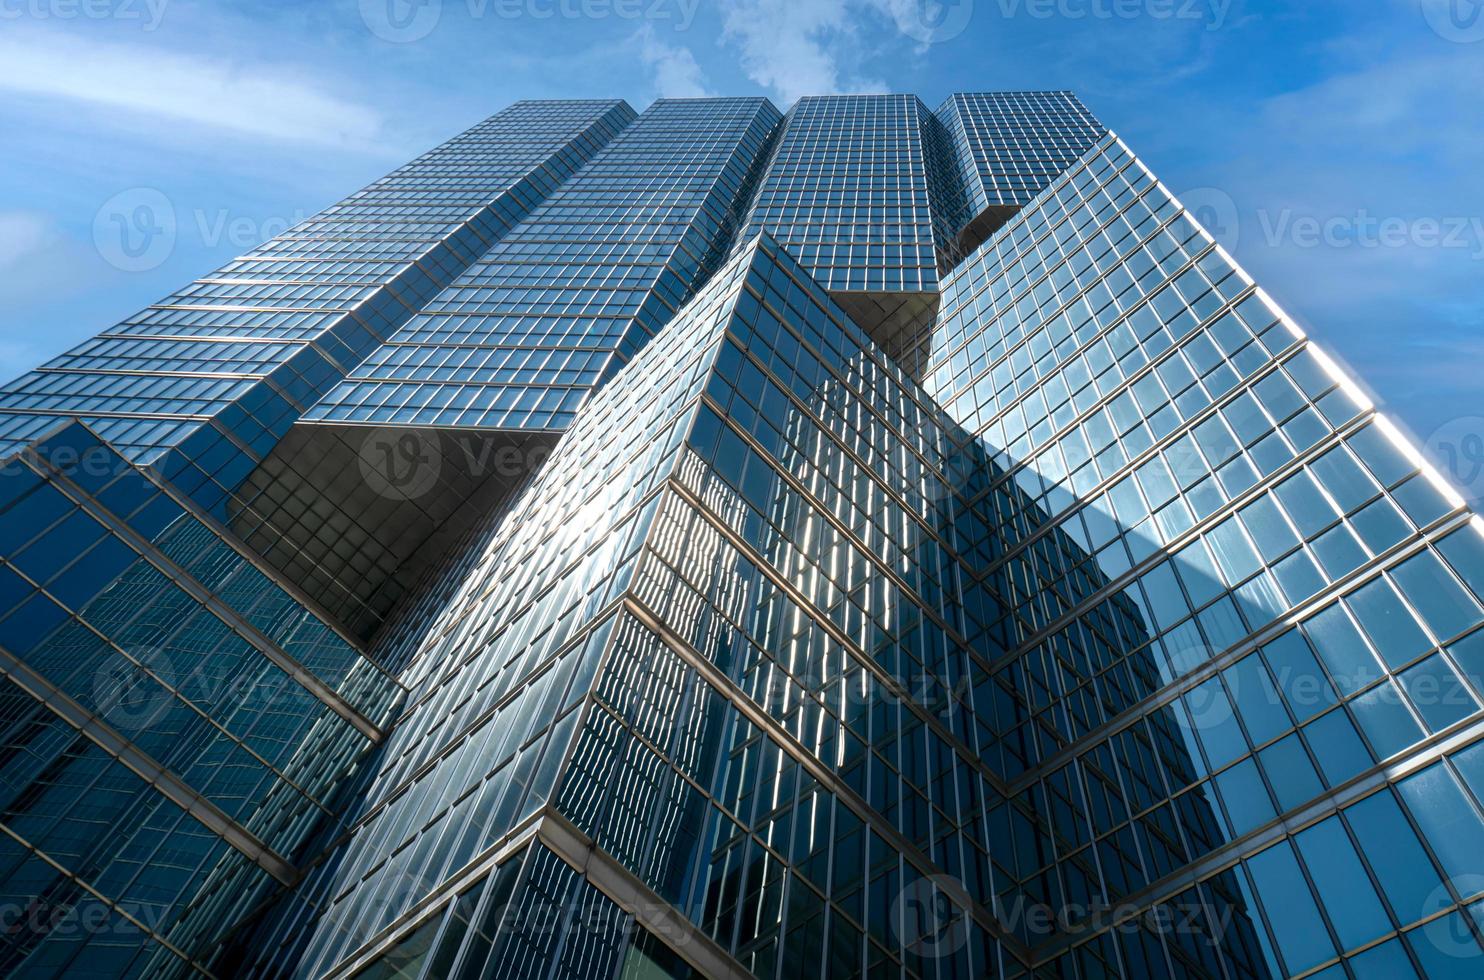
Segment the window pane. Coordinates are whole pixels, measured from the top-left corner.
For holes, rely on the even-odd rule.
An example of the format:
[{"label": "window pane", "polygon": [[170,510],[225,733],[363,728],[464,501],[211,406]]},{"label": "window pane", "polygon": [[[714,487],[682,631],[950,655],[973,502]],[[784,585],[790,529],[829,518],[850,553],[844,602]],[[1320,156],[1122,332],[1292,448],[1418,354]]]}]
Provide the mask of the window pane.
[{"label": "window pane", "polygon": [[1383,672],[1353,624],[1340,606],[1334,605],[1306,621],[1303,625],[1308,637],[1341,693],[1349,695],[1382,676]]},{"label": "window pane", "polygon": [[1397,567],[1393,573],[1402,590],[1439,639],[1447,640],[1480,620],[1479,607],[1433,553],[1423,552]]},{"label": "window pane", "polygon": [[1448,768],[1441,763],[1397,783],[1397,788],[1417,824],[1447,873],[1453,878],[1484,874],[1484,824]]},{"label": "window pane", "polygon": [[1361,730],[1379,758],[1386,759],[1416,742],[1422,735],[1422,731],[1408,710],[1394,685],[1389,680],[1373,688],[1349,703]]},{"label": "window pane", "polygon": [[1335,953],[1327,931],[1288,843],[1285,841],[1249,859],[1246,865],[1253,878],[1255,890],[1264,906],[1272,932],[1290,974],[1305,970],[1330,957]]},{"label": "window pane", "polygon": [[1370,767],[1374,761],[1346,711],[1340,710],[1331,712],[1313,721],[1301,730],[1319,763],[1320,768],[1330,786],[1337,786]]},{"label": "window pane", "polygon": [[1393,668],[1409,662],[1430,648],[1432,644],[1389,583],[1383,578],[1368,584],[1347,597],[1346,601],[1388,666]]},{"label": "window pane", "polygon": [[1391,926],[1364,868],[1338,816],[1329,818],[1297,835],[1295,840],[1329,918],[1345,949],[1353,948],[1390,930]]},{"label": "window pane", "polygon": [[1458,677],[1440,654],[1436,654],[1401,674],[1399,679],[1413,705],[1431,731],[1437,732],[1474,713],[1478,706]]}]

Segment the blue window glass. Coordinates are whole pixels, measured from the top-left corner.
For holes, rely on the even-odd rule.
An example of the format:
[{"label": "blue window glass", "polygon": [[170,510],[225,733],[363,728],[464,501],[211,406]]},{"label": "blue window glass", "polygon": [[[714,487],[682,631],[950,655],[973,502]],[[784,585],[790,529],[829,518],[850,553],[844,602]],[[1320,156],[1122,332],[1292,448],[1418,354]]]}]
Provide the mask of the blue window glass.
[{"label": "blue window glass", "polygon": [[1353,624],[1340,606],[1335,605],[1305,621],[1303,627],[1312,645],[1327,668],[1336,687],[1344,695],[1352,694],[1381,677],[1383,672]]},{"label": "blue window glass", "polygon": [[1323,787],[1302,743],[1295,733],[1286,737],[1260,751],[1258,757],[1262,768],[1278,799],[1280,811],[1286,811],[1308,801],[1321,792]]},{"label": "blue window glass", "polygon": [[1449,535],[1438,543],[1438,550],[1476,596],[1484,597],[1484,535],[1475,527],[1471,525]]},{"label": "blue window glass", "polygon": [[1218,769],[1247,752],[1249,748],[1233,712],[1229,698],[1222,686],[1219,678],[1212,678],[1190,691],[1184,698],[1191,725],[1199,734],[1201,743],[1205,749],[1207,762],[1212,769]]},{"label": "blue window glass", "polygon": [[1308,723],[1301,731],[1308,743],[1328,784],[1332,787],[1337,786],[1369,768],[1374,760],[1347,713],[1342,710],[1330,712]]},{"label": "blue window glass", "polygon": [[1473,687],[1475,692],[1484,693],[1484,629],[1470,634],[1448,648],[1449,652],[1462,671],[1464,676]]},{"label": "blue window glass", "polygon": [[1343,947],[1348,950],[1362,944],[1391,929],[1391,924],[1339,817],[1333,816],[1296,835],[1295,842],[1312,879],[1325,911]]},{"label": "blue window glass", "polygon": [[1300,550],[1281,560],[1273,569],[1280,585],[1292,604],[1296,604],[1315,594],[1326,585],[1326,580],[1306,550]]},{"label": "blue window glass", "polygon": [[1300,630],[1290,630],[1264,646],[1262,652],[1290,710],[1300,722],[1337,703],[1338,698]]},{"label": "blue window glass", "polygon": [[1372,641],[1375,648],[1389,667],[1397,667],[1410,662],[1433,645],[1408,611],[1388,582],[1383,578],[1370,583],[1346,597],[1346,602]]},{"label": "blue window glass", "polygon": [[1356,955],[1348,961],[1356,980],[1400,980],[1418,976],[1402,942],[1398,939],[1393,939]]},{"label": "blue window glass", "polygon": [[1375,874],[1397,920],[1403,925],[1435,910],[1439,906],[1427,907],[1430,896],[1436,904],[1436,896],[1441,880],[1398,804],[1390,791],[1381,791],[1345,809],[1344,817],[1354,832],[1361,852]]},{"label": "blue window glass", "polygon": [[1266,788],[1263,783],[1255,761],[1249,757],[1214,777],[1221,799],[1225,806],[1232,835],[1241,835],[1272,819],[1276,814]]},{"label": "blue window glass", "polygon": [[1298,543],[1298,538],[1271,497],[1265,494],[1239,512],[1257,548],[1265,560],[1271,561],[1281,556]]},{"label": "blue window glass", "polygon": [[1399,680],[1413,706],[1431,732],[1437,732],[1475,713],[1478,707],[1472,695],[1440,653],[1435,655],[1401,673]]},{"label": "blue window glass", "polygon": [[[1484,875],[1484,823],[1448,767],[1440,763],[1398,782],[1397,789],[1418,826],[1448,875],[1455,879]],[[1484,888],[1484,876],[1474,879]]]},{"label": "blue window glass", "polygon": [[1439,639],[1446,641],[1481,620],[1480,607],[1432,552],[1428,551],[1417,555],[1398,566],[1392,573],[1407,598]]},{"label": "blue window glass", "polygon": [[1423,925],[1406,934],[1406,938],[1422,967],[1423,974],[1430,980],[1475,980],[1484,968],[1484,953],[1480,947],[1476,930],[1471,928],[1463,912],[1456,911]]},{"label": "blue window glass", "polygon": [[1333,944],[1289,843],[1285,841],[1254,856],[1247,861],[1247,868],[1253,879],[1254,887],[1262,902],[1268,923],[1289,974],[1302,972],[1335,955]]},{"label": "blue window glass", "polygon": [[1280,696],[1260,657],[1253,655],[1245,658],[1222,673],[1249,737],[1255,746],[1271,740],[1292,726]]},{"label": "blue window glass", "polygon": [[1450,760],[1457,768],[1467,787],[1473,794],[1476,801],[1484,800],[1484,741],[1472,745],[1451,755]]},{"label": "blue window glass", "polygon": [[1400,693],[1389,680],[1372,688],[1349,703],[1358,724],[1378,758],[1385,759],[1408,747],[1422,737],[1423,731],[1410,713]]}]

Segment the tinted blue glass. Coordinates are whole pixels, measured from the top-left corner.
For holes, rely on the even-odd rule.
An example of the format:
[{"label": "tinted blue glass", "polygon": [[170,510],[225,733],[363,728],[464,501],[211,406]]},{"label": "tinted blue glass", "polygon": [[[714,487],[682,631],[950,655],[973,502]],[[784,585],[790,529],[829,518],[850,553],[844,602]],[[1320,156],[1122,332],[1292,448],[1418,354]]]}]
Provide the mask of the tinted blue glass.
[{"label": "tinted blue glass", "polygon": [[1340,606],[1333,606],[1303,623],[1304,631],[1326,667],[1337,689],[1343,694],[1352,694],[1382,675],[1382,671],[1351,621]]},{"label": "tinted blue glass", "polygon": [[1474,807],[1453,775],[1446,766],[1438,764],[1397,783],[1397,788],[1417,824],[1447,873],[1455,878],[1484,874],[1484,828]]},{"label": "tinted blue glass", "polygon": [[[954,95],[935,115],[910,95],[810,97],[782,115],[761,99],[662,100],[638,118],[619,102],[522,103],[0,391],[0,446],[30,449],[0,493],[0,650],[3,672],[8,904],[73,902],[84,884],[125,907],[146,896],[170,948],[148,936],[11,930],[0,953],[0,973],[177,976],[179,949],[216,974],[313,977],[410,971],[610,980],[624,971],[769,977],[1222,976],[1405,974],[1418,961],[1441,976],[1478,945],[1455,906],[1479,854],[1476,652],[1484,539],[1336,369],[1131,152],[1064,92]],[[364,458],[384,426],[436,473],[425,494],[384,495],[403,481]],[[968,903],[961,940],[927,951],[901,934],[900,907],[953,916]],[[108,442],[154,469],[125,480],[58,460]],[[1055,913],[1127,903],[1131,926],[1068,929]],[[475,463],[507,448],[532,464],[480,483]],[[42,436],[76,411],[93,425]],[[624,912],[594,885],[630,896]]]},{"label": "tinted blue glass", "polygon": [[1288,971],[1296,974],[1336,954],[1325,926],[1289,844],[1285,842],[1262,852],[1247,860],[1247,867],[1267,915],[1268,923]]},{"label": "tinted blue glass", "polygon": [[1356,955],[1348,961],[1357,980],[1391,980],[1391,978],[1406,978],[1418,976],[1401,940],[1394,939]]},{"label": "tinted blue glass", "polygon": [[1332,787],[1337,786],[1369,768],[1374,760],[1347,713],[1342,710],[1330,712],[1310,722],[1300,730],[1316,758],[1327,783]]},{"label": "tinted blue glass", "polygon": [[1400,922],[1405,923],[1436,909],[1426,909],[1430,896],[1435,897],[1441,880],[1391,792],[1383,790],[1347,808],[1343,815],[1356,835],[1362,853],[1375,874],[1394,914]]},{"label": "tinted blue glass", "polygon": [[1478,604],[1468,594],[1432,552],[1424,552],[1399,565],[1393,573],[1403,592],[1422,616],[1435,635],[1445,640],[1453,637],[1466,628],[1479,622],[1482,618]]},{"label": "tinted blue glass", "polygon": [[1435,655],[1401,673],[1399,677],[1402,687],[1411,703],[1430,731],[1437,732],[1476,712],[1478,708],[1473,696],[1441,655]]},{"label": "tinted blue glass", "polygon": [[1251,759],[1246,759],[1216,776],[1215,781],[1226,809],[1232,833],[1238,835],[1249,831],[1273,818],[1276,814],[1260,775],[1256,762]]},{"label": "tinted blue glass", "polygon": [[1417,741],[1424,734],[1397,688],[1391,682],[1387,681],[1372,688],[1349,703],[1358,724],[1377,756],[1384,759],[1393,755]]},{"label": "tinted blue glass", "polygon": [[1454,912],[1409,932],[1406,937],[1426,977],[1447,980],[1461,980],[1478,976],[1480,968],[1484,963],[1484,952],[1480,949],[1476,929],[1472,929],[1463,912]]},{"label": "tinted blue glass", "polygon": [[1344,949],[1353,948],[1391,929],[1390,922],[1342,824],[1337,815],[1307,829],[1295,836],[1295,842],[1312,879],[1322,905]]},{"label": "tinted blue glass", "polygon": [[1280,810],[1289,810],[1314,797],[1322,789],[1322,785],[1303,745],[1297,735],[1289,735],[1260,751],[1258,756],[1261,767],[1266,775],[1278,799]]},{"label": "tinted blue glass", "polygon": [[1429,640],[1386,580],[1381,578],[1348,595],[1346,601],[1388,666],[1396,667],[1410,662],[1432,645]]},{"label": "tinted blue glass", "polygon": [[1262,654],[1283,693],[1283,700],[1300,722],[1336,703],[1338,699],[1330,683],[1300,631],[1290,630],[1262,648]]}]

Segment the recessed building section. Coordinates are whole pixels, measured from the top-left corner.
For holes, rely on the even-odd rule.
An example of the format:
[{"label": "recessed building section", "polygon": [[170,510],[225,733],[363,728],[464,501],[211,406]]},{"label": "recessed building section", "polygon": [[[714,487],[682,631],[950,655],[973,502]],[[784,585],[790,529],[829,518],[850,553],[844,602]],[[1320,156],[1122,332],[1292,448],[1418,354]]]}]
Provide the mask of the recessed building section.
[{"label": "recessed building section", "polygon": [[966,258],[995,231],[1089,149],[1107,130],[1071,92],[979,92],[952,94],[934,114],[945,129],[961,195],[958,208],[949,218],[955,253]]},{"label": "recessed building section", "polygon": [[748,214],[742,243],[764,230],[790,251],[876,341],[913,364],[936,307],[939,275],[951,265],[943,249],[949,238],[949,205],[942,198],[950,172],[940,125],[919,99],[913,95],[809,97],[801,99],[789,111]]},{"label": "recessed building section", "polygon": [[348,631],[369,641],[399,602],[479,520],[498,510],[550,454],[560,435],[556,432],[302,423],[294,426],[233,496],[229,521],[231,529],[290,581],[334,614]]},{"label": "recessed building section", "polygon": [[494,510],[549,451],[591,390],[616,373],[714,270],[737,228],[728,221],[751,191],[779,114],[763,99],[662,100],[643,114],[366,358],[347,378],[313,405],[236,492],[232,525],[288,576],[341,615],[357,634],[370,635],[434,561],[478,519]]}]

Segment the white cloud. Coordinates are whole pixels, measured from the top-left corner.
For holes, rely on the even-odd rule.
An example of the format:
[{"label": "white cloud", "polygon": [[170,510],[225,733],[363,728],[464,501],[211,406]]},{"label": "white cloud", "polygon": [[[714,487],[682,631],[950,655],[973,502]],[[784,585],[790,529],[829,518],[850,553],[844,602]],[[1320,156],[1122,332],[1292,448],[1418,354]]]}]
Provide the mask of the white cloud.
[{"label": "white cloud", "polygon": [[[784,109],[803,95],[889,91],[884,82],[850,76],[839,64],[839,55],[853,34],[852,0],[734,0],[727,9],[723,39],[735,42],[740,47],[741,66],[751,80],[774,91]],[[870,1],[857,5],[860,10],[880,10]]]},{"label": "white cloud", "polygon": [[42,31],[8,31],[0,40],[0,91],[56,98],[234,132],[243,136],[286,142],[362,147],[373,145],[382,125],[379,112],[341,97],[281,66],[235,64],[136,45],[98,43]]},{"label": "white cloud", "polygon": [[44,216],[24,211],[0,212],[0,269],[4,269],[37,252],[55,238],[56,230],[51,221]]},{"label": "white cloud", "polygon": [[641,45],[641,60],[653,70],[655,92],[661,98],[689,98],[708,97],[713,94],[706,85],[704,74],[691,51],[683,46],[666,44],[656,37],[652,25],[645,25],[638,35]]},{"label": "white cloud", "polygon": [[1477,94],[1484,81],[1484,61],[1462,44],[1431,51],[1425,56],[1376,61],[1359,70],[1332,76],[1308,88],[1272,99],[1266,105],[1271,123],[1295,127],[1311,143],[1319,139],[1332,145],[1349,145],[1368,150],[1370,155],[1407,159],[1418,151],[1439,155],[1443,161],[1475,167],[1484,143],[1477,126],[1461,124],[1477,110]]}]

